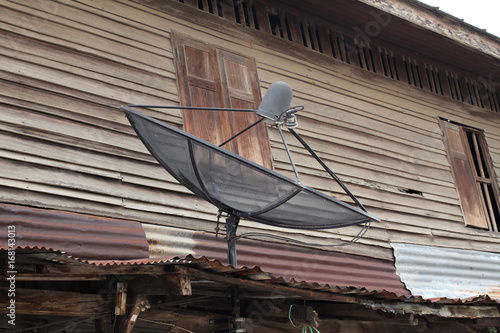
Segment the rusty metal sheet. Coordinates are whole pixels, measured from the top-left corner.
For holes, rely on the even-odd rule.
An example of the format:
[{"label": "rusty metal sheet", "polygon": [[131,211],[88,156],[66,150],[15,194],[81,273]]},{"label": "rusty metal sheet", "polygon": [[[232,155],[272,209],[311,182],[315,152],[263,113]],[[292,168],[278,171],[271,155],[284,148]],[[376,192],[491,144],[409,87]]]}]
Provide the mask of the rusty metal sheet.
[{"label": "rusty metal sheet", "polygon": [[250,240],[241,240],[238,244],[238,263],[242,265],[257,265],[265,271],[270,272],[278,276],[297,281],[304,281],[330,285],[363,288],[370,290],[387,290],[402,295],[409,295],[409,293],[401,282],[396,273],[393,262],[361,256],[277,243],[268,243]]},{"label": "rusty metal sheet", "polygon": [[195,232],[191,230],[148,224],[143,224],[143,228],[146,234],[147,240],[149,244],[149,252],[150,256],[155,257],[172,256],[194,254],[193,248],[195,245],[193,238]]},{"label": "rusty metal sheet", "polygon": [[500,254],[480,251],[397,243],[390,244],[394,248],[396,271],[413,295],[419,295],[427,299],[452,298],[465,299],[482,295],[487,295],[493,299],[500,299]]},{"label": "rusty metal sheet", "polygon": [[[303,247],[280,243],[273,243],[255,240],[241,239],[237,243],[237,249],[238,265],[250,267],[258,266],[264,271],[280,277],[287,281],[304,281],[316,283],[320,285],[343,286],[373,290],[385,290],[393,292],[399,295],[410,295],[398,276],[392,261],[383,260],[336,252]],[[182,257],[189,255],[219,260],[222,264],[227,264],[227,241],[222,237],[217,238],[212,234],[166,227],[144,225],[152,255],[161,256],[177,256]]]},{"label": "rusty metal sheet", "polygon": [[146,235],[140,223],[53,210],[48,210],[8,204],[0,204],[0,247],[7,248],[7,238],[8,226],[15,226],[15,245],[23,247],[42,247],[54,249],[66,252],[72,256],[87,259],[126,259],[145,258],[149,257]]}]

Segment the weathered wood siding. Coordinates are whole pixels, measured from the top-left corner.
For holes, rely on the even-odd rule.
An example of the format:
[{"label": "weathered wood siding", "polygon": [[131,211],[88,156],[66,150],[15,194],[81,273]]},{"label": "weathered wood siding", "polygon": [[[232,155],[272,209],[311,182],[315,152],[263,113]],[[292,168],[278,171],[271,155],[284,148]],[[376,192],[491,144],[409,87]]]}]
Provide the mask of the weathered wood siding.
[{"label": "weathered wood siding", "polygon": [[[287,42],[275,41],[298,49],[293,52],[279,52],[264,45],[274,42],[271,36],[259,43],[251,31],[242,39],[242,30],[216,17],[214,26],[224,26],[224,32],[183,20],[181,12],[161,12],[134,2],[97,0],[83,1],[62,0],[55,2],[13,0],[0,3],[0,202],[51,208],[199,230],[212,231],[215,225],[216,208],[194,197],[163,170],[148,153],[130,127],[118,106],[126,104],[177,105],[179,101],[170,37],[172,30],[254,57],[263,94],[272,82],[282,80],[290,84],[294,90],[293,104],[306,106],[299,114],[299,132],[346,184],[371,213],[381,218],[356,245],[335,249],[387,259],[393,258],[389,241],[500,252],[500,234],[465,227],[439,125],[439,117],[449,118],[484,130],[497,175],[500,175],[500,119],[498,113],[457,102],[362,69],[328,58],[323,55]],[[349,201],[334,182],[291,136],[286,136],[304,183]],[[266,231],[274,229],[302,240],[330,243],[338,239],[348,240],[359,232],[359,227],[322,231],[283,230],[265,226]],[[277,131],[269,128],[275,170],[294,177]],[[149,115],[181,127],[183,122],[180,111],[146,111]],[[240,228],[264,228],[259,223],[245,222]],[[294,52],[305,54],[311,61],[294,56]]]}]

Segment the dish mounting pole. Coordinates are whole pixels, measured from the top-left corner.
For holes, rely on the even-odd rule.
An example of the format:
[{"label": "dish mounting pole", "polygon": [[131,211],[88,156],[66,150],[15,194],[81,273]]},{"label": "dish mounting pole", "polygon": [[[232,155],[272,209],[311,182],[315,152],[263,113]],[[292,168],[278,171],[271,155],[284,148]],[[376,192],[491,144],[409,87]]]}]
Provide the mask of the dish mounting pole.
[{"label": "dish mounting pole", "polygon": [[[234,215],[230,214],[226,220],[226,227],[228,246],[228,263],[232,266],[236,268],[237,266],[236,238],[236,233],[240,218]],[[232,310],[232,319],[233,329],[229,332],[242,333],[247,331],[242,327],[243,318],[241,318],[241,308],[240,303],[238,286],[233,285],[230,287]]]}]

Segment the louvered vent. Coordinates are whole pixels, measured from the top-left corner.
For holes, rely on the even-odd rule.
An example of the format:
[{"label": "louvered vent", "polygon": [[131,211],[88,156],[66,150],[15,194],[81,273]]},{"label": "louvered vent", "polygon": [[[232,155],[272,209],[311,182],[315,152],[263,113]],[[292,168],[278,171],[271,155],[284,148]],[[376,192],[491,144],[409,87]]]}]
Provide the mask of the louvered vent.
[{"label": "louvered vent", "polygon": [[494,87],[493,83],[483,79],[479,82],[471,77],[461,73],[457,73],[420,59],[416,59],[366,42],[356,38],[356,34],[349,35],[341,32],[332,27],[325,27],[305,18],[294,15],[265,2],[254,0],[174,0],[203,11],[242,25],[300,45],[313,51],[321,53],[343,62],[408,84],[427,91],[478,107],[500,113],[500,94]]}]

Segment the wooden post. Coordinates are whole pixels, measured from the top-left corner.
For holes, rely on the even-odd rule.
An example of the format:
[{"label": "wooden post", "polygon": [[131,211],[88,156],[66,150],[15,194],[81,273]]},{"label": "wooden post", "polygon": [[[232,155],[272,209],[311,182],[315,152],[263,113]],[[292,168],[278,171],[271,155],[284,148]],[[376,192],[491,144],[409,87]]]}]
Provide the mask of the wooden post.
[{"label": "wooden post", "polygon": [[118,282],[117,285],[117,291],[115,299],[115,315],[120,316],[125,315],[126,313],[127,288],[127,284],[126,283]]},{"label": "wooden post", "polygon": [[126,315],[126,318],[122,321],[120,325],[117,325],[118,329],[114,332],[119,333],[131,333],[137,321],[140,312],[144,311],[151,306],[146,297],[142,296],[135,296],[133,299],[132,305],[129,309]]}]

